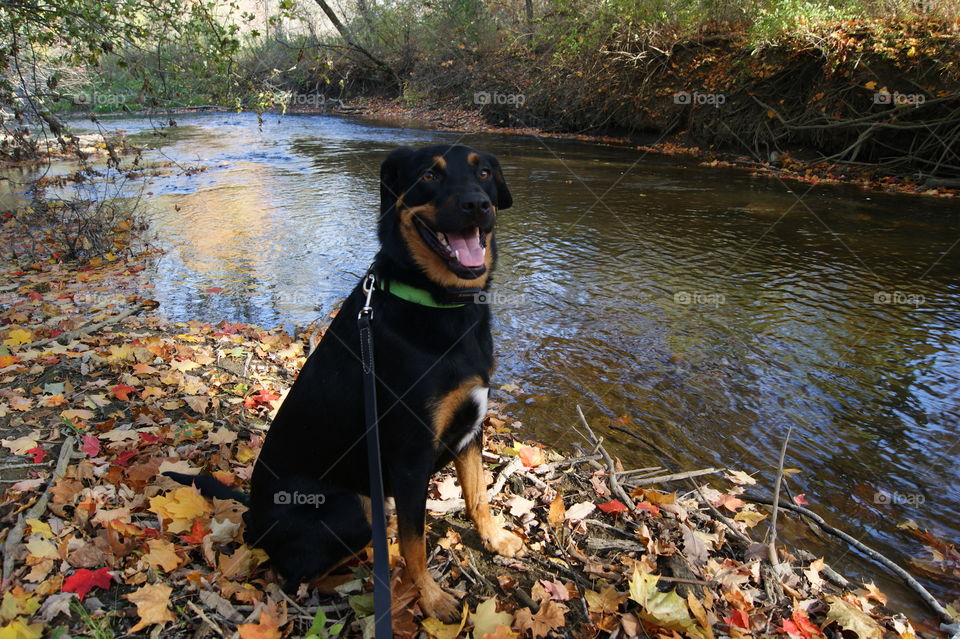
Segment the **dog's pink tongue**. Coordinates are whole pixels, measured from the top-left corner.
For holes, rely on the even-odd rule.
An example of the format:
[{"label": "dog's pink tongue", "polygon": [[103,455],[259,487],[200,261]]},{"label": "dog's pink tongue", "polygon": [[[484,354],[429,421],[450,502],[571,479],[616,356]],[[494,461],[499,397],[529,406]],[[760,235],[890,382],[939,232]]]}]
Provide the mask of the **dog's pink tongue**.
[{"label": "dog's pink tongue", "polygon": [[459,262],[464,266],[472,268],[484,265],[484,250],[479,241],[479,235],[475,228],[469,230],[464,233],[448,232],[446,234],[448,242],[453,251],[457,251],[459,255]]}]

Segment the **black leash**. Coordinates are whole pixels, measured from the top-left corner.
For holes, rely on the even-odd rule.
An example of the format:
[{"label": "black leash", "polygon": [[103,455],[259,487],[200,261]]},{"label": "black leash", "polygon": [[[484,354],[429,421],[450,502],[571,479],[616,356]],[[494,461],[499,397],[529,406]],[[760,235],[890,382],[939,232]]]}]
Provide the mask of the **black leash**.
[{"label": "black leash", "polygon": [[384,489],[381,462],[374,365],[373,337],[371,324],[373,313],[371,301],[376,281],[373,272],[368,272],[361,287],[366,296],[365,303],[358,315],[364,394],[364,405],[370,488],[372,540],[374,560],[374,597],[375,635],[377,639],[388,639],[393,638],[389,557],[387,545]]}]

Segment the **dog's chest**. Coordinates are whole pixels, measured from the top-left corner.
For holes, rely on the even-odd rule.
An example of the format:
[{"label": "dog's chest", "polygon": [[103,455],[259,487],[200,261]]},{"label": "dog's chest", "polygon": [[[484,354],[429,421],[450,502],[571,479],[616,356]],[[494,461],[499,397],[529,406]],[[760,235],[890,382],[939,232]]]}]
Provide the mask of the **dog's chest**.
[{"label": "dog's chest", "polygon": [[487,410],[489,389],[476,379],[471,379],[441,397],[435,404],[433,415],[435,434],[434,440],[438,454],[450,454],[455,455],[466,447],[480,435]]}]

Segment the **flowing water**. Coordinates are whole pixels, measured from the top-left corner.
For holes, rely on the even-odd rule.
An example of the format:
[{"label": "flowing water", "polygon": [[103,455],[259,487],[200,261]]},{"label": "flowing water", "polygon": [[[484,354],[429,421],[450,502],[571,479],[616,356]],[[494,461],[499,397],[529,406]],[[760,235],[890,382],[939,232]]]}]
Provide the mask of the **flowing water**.
[{"label": "flowing water", "polygon": [[[269,326],[307,324],[326,313],[352,288],[375,252],[379,162],[392,147],[459,141],[499,155],[516,204],[499,219],[500,260],[495,280],[496,387],[510,414],[523,423],[522,434],[565,449],[586,444],[575,427],[577,403],[627,467],[658,465],[664,460],[627,435],[604,426],[611,423],[654,440],[678,459],[683,470],[719,465],[757,474],[759,492],[769,493],[785,434],[793,429],[785,464],[800,471],[788,483],[828,520],[903,563],[929,554],[899,523],[912,519],[955,543],[960,541],[960,227],[960,206],[947,200],[871,193],[848,187],[818,187],[749,177],[744,171],[700,167],[690,160],[656,157],[631,149],[517,136],[453,134],[321,116],[267,116],[261,126],[253,114],[184,115],[148,158],[207,170],[156,177],[145,186],[144,206],[166,254],[159,260],[154,279],[161,312],[176,320],[245,321]],[[855,554],[785,523],[787,534],[827,556],[842,573],[879,582],[910,610],[916,600]],[[152,139],[146,119],[108,121],[108,125]],[[923,580],[942,596],[958,596],[959,583],[930,577]]]}]

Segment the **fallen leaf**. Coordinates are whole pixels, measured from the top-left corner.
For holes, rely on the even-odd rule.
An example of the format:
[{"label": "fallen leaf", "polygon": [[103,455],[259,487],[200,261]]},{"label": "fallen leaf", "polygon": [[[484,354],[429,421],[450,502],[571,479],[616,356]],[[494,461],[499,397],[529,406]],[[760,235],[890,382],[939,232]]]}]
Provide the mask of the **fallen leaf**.
[{"label": "fallen leaf", "polygon": [[666,592],[661,592],[656,586],[660,576],[642,573],[636,567],[629,582],[630,598],[641,606],[639,616],[646,621],[660,627],[690,634],[698,637],[702,636],[697,624],[690,614],[686,602],[673,590]]},{"label": "fallen leaf", "polygon": [[618,613],[620,604],[627,599],[627,595],[617,591],[615,587],[611,586],[607,586],[598,592],[587,589],[584,593],[589,612],[601,614],[605,615]]},{"label": "fallen leaf", "polygon": [[528,468],[534,468],[544,463],[545,461],[544,453],[542,447],[538,446],[534,447],[525,445],[518,450],[518,455],[523,465]]},{"label": "fallen leaf", "polygon": [[529,608],[524,608],[517,612],[514,619],[514,627],[521,632],[530,631],[533,639],[545,636],[550,632],[558,628],[564,627],[566,623],[565,616],[567,608],[564,604],[548,600],[534,615]]},{"label": "fallen leaf", "polygon": [[147,541],[148,551],[143,557],[151,567],[159,568],[165,572],[169,572],[176,569],[180,565],[181,561],[180,557],[176,554],[176,548],[174,544],[168,541],[157,539],[152,539]]},{"label": "fallen leaf", "polygon": [[598,505],[598,508],[605,513],[610,514],[620,514],[629,510],[626,505],[616,499]]},{"label": "fallen leaf", "polygon": [[279,627],[279,620],[273,617],[267,610],[263,610],[257,623],[248,623],[240,625],[237,629],[241,639],[278,639],[282,636]]},{"label": "fallen leaf", "polygon": [[824,627],[835,621],[842,629],[851,631],[857,634],[860,639],[882,639],[883,633],[882,629],[875,620],[862,610],[845,600],[835,595],[829,595],[824,599],[830,606],[824,623]]},{"label": "fallen leaf", "polygon": [[568,521],[577,522],[587,517],[596,509],[596,505],[591,502],[582,502],[572,506],[568,509],[566,511],[564,518]]},{"label": "fallen leaf", "polygon": [[72,575],[65,578],[61,589],[63,592],[76,593],[81,602],[93,588],[108,589],[113,578],[109,571],[109,567],[103,567],[96,570],[79,569]]},{"label": "fallen leaf", "polygon": [[548,513],[548,521],[552,527],[557,528],[563,524],[566,514],[566,510],[562,496],[558,493],[550,505]]},{"label": "fallen leaf", "polygon": [[166,494],[151,498],[149,509],[160,516],[164,520],[170,520],[166,528],[169,532],[180,533],[191,529],[196,518],[209,515],[212,511],[210,504],[194,486],[184,486]]},{"label": "fallen leaf", "polygon": [[152,585],[148,584],[135,591],[123,596],[136,605],[140,619],[129,631],[134,633],[150,625],[159,624],[174,621],[176,618],[168,606],[172,588],[161,584]]},{"label": "fallen leaf", "polygon": [[486,636],[496,633],[499,626],[505,626],[510,627],[513,617],[510,613],[504,612],[496,612],[497,602],[496,597],[491,597],[477,605],[476,612],[470,614],[470,621],[474,624],[473,636],[477,639],[481,639]]}]

